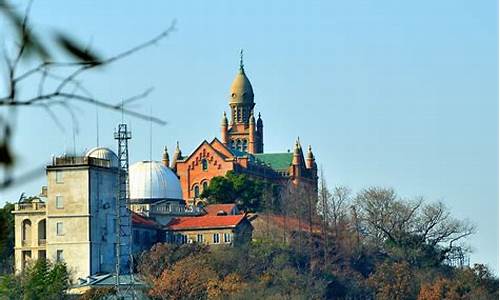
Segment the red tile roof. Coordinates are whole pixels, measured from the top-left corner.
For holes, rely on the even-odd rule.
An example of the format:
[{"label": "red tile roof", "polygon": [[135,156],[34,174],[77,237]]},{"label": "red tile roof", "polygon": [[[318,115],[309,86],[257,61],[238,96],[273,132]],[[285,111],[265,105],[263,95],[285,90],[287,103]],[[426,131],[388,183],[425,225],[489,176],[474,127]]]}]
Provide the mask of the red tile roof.
[{"label": "red tile roof", "polygon": [[167,225],[166,228],[172,230],[200,229],[217,228],[225,227],[230,228],[237,226],[240,222],[247,217],[243,215],[215,216],[205,215],[206,216],[190,217],[180,217],[172,219]]},{"label": "red tile roof", "polygon": [[230,215],[232,210],[236,208],[236,204],[232,203],[233,204],[212,204],[208,205],[203,209],[207,212],[207,216],[208,215],[216,216],[218,212],[222,211],[229,215]]},{"label": "red tile roof", "polygon": [[133,225],[139,225],[151,227],[158,227],[158,224],[154,221],[145,217],[142,216],[134,212],[131,212],[132,222]]}]

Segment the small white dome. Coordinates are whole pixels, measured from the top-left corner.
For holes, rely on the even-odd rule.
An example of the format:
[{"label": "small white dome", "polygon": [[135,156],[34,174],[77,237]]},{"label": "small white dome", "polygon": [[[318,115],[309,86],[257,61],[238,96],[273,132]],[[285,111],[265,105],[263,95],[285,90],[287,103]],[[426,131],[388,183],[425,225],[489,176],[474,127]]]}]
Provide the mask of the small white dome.
[{"label": "small white dome", "polygon": [[182,191],[180,181],[172,170],[161,163],[156,161],[143,161],[132,164],[129,169],[129,179],[130,199],[182,199]]},{"label": "small white dome", "polygon": [[91,157],[101,159],[109,160],[110,162],[110,166],[113,167],[119,167],[119,161],[118,157],[111,149],[104,147],[96,147],[91,149],[84,155],[87,157]]}]

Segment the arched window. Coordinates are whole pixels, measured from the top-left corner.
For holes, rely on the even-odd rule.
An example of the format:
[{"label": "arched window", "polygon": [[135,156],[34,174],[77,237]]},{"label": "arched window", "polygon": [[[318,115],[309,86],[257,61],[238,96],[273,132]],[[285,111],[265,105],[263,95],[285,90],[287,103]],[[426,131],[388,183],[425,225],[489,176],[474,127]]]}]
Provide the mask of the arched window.
[{"label": "arched window", "polygon": [[194,188],[194,198],[199,198],[200,192],[199,186],[197,184]]},{"label": "arched window", "polygon": [[39,245],[41,245],[45,244],[46,240],[46,220],[44,219],[38,223],[38,241]]},{"label": "arched window", "polygon": [[206,180],[205,183],[204,181],[202,185],[203,187],[203,191],[205,191],[208,187],[208,183]]},{"label": "arched window", "polygon": [[241,151],[246,152],[247,150],[247,140],[243,140],[242,142]]},{"label": "arched window", "polygon": [[235,149],[240,150],[241,150],[241,141],[239,138],[236,142]]},{"label": "arched window", "polygon": [[31,222],[29,219],[25,219],[22,223],[22,240],[23,242],[27,242],[31,241]]},{"label": "arched window", "polygon": [[208,171],[208,163],[207,159],[202,159],[201,164],[202,166],[202,170],[206,171],[207,169]]}]

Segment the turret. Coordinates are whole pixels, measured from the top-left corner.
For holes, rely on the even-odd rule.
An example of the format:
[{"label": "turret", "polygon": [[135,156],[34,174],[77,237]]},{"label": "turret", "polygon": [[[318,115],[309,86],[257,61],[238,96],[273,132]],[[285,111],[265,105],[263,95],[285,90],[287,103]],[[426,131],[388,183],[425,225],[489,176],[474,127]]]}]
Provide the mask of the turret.
[{"label": "turret", "polygon": [[264,151],[264,125],[260,116],[260,112],[259,115],[259,117],[257,119],[257,129],[256,133],[257,137],[255,143],[255,153],[263,153]]},{"label": "turret", "polygon": [[299,139],[297,139],[294,150],[293,155],[292,163],[293,171],[293,176],[296,177],[300,177],[301,175],[301,166],[303,162],[302,159],[302,152]]},{"label": "turret", "polygon": [[167,151],[167,146],[165,146],[164,149],[162,156],[162,164],[167,167],[169,167],[170,162],[169,158],[168,149]]},{"label": "turret", "polygon": [[182,153],[179,146],[179,142],[177,142],[175,151],[173,157],[173,159],[171,165],[171,169],[175,171],[177,170],[176,165],[178,161],[182,159]]},{"label": "turret", "polygon": [[254,154],[252,153],[256,153],[256,144],[255,125],[255,119],[253,113],[252,113],[249,120],[249,139],[248,152]]},{"label": "turret", "polygon": [[221,139],[223,144],[228,145],[228,120],[225,112],[224,111],[223,116],[221,123]]}]

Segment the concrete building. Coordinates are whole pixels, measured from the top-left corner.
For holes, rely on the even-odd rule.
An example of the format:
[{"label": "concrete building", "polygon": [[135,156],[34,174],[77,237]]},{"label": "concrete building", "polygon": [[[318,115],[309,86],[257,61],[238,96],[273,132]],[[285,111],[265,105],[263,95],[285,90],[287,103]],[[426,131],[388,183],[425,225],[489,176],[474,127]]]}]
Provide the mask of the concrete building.
[{"label": "concrete building", "polygon": [[[69,156],[56,157],[46,169],[47,177],[46,201],[38,200],[17,204],[15,212],[15,254],[16,270],[21,271],[28,259],[47,258],[54,261],[65,260],[75,278],[87,276],[98,273],[113,272],[115,267],[115,244],[116,238],[115,211],[118,169],[118,158],[111,150],[104,148],[96,148],[79,157]],[[123,265],[127,264],[127,247],[123,247],[124,257]]]}]

